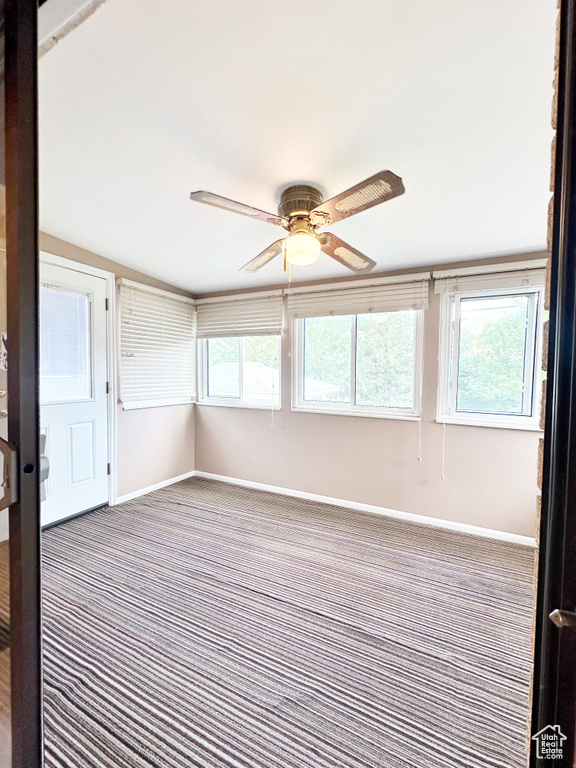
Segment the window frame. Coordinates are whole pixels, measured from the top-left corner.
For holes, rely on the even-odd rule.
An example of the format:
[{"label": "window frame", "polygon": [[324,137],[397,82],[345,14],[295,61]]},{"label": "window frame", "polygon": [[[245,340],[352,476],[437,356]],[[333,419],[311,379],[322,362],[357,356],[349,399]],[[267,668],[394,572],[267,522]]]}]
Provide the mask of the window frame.
[{"label": "window frame", "polygon": [[424,309],[414,309],[414,340],[413,405],[412,409],[389,408],[385,406],[368,406],[356,404],[357,316],[370,313],[356,313],[350,315],[351,350],[350,365],[350,402],[346,404],[304,400],[304,331],[306,318],[292,318],[291,324],[292,390],[291,410],[295,411],[327,414],[414,421],[420,420],[422,412],[422,395],[424,340]]},{"label": "window frame", "polygon": [[[440,333],[438,359],[437,422],[449,424],[540,431],[540,407],[541,389],[538,385],[539,362],[542,358],[544,291],[544,286],[521,286],[489,288],[447,292],[440,295]],[[462,411],[456,411],[459,354],[454,354],[454,349],[459,351],[460,331],[460,307],[463,299],[486,298],[532,294],[536,297],[529,305],[530,355],[532,362],[531,369],[530,395],[531,413],[515,414]],[[524,387],[529,380],[526,363],[528,356],[525,352],[525,366]]]},{"label": "window frame", "polygon": [[239,368],[240,390],[240,398],[209,397],[208,392],[208,343],[211,338],[204,338],[198,339],[197,359],[199,392],[196,404],[202,405],[229,407],[281,411],[282,383],[281,335],[269,334],[277,340],[278,350],[278,400],[276,404],[253,402],[245,402],[244,397],[244,378],[243,374],[244,358],[244,340],[251,337],[238,336],[240,343],[240,364]]}]

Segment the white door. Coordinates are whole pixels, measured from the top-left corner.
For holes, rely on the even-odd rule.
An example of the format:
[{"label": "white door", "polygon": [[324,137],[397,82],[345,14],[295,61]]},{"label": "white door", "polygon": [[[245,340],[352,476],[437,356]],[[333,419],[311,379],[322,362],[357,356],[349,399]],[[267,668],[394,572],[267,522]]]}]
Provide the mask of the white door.
[{"label": "white door", "polygon": [[105,504],[109,499],[108,476],[107,351],[106,280],[64,267],[40,263],[40,382],[41,434],[46,434],[46,451],[51,466],[46,488],[46,497],[41,506],[41,521],[44,525]]}]

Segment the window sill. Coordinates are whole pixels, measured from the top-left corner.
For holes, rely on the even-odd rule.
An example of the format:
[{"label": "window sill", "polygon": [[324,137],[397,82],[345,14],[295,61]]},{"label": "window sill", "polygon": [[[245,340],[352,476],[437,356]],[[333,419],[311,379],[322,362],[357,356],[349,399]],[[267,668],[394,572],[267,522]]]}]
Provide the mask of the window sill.
[{"label": "window sill", "polygon": [[195,405],[202,406],[211,406],[233,408],[238,408],[273,411],[280,411],[281,407],[279,404],[275,405],[234,402],[211,400],[198,400]]},{"label": "window sill", "polygon": [[122,410],[133,410],[168,406],[183,405],[193,405],[195,401],[192,399],[176,399],[172,401],[159,400],[135,402],[121,402]]},{"label": "window sill", "polygon": [[474,416],[458,416],[448,415],[444,416],[438,415],[436,419],[437,423],[444,424],[490,428],[509,429],[543,433],[539,426],[539,421],[531,417],[493,418],[488,417],[484,418],[474,418]]},{"label": "window sill", "polygon": [[373,410],[350,410],[326,408],[297,404],[299,405],[292,405],[292,411],[299,412],[314,413],[327,415],[348,416],[367,418],[387,419],[418,422],[421,417],[419,414],[412,413],[390,412],[387,413]]}]

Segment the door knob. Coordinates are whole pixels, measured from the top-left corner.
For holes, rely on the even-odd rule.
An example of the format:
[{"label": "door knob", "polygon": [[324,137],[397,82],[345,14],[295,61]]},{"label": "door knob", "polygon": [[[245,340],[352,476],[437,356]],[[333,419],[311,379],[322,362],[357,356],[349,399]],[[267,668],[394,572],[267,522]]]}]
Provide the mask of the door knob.
[{"label": "door knob", "polygon": [[573,629],[576,628],[576,612],[573,612],[556,609],[549,616],[552,622],[559,628],[564,628],[564,627]]}]

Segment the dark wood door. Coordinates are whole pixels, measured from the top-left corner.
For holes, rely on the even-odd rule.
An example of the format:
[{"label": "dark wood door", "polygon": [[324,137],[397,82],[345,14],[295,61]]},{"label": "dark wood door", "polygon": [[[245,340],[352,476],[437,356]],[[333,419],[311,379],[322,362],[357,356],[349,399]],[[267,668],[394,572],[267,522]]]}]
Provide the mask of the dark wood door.
[{"label": "dark wood door", "polygon": [[531,768],[552,765],[573,767],[576,763],[575,737],[576,733],[576,110],[576,5],[574,0],[562,0],[561,15],[558,84],[558,123],[555,174],[553,237],[550,313],[550,339],[542,495],[542,509],[536,633],[532,733]]},{"label": "dark wood door", "polygon": [[39,768],[42,762],[41,715],[40,598],[40,564],[38,418],[38,339],[37,327],[38,307],[38,182],[37,131],[37,0],[4,0],[4,101],[6,216],[8,386],[8,437],[19,453],[17,480],[18,501],[11,505],[9,513],[12,745],[12,768]]}]

